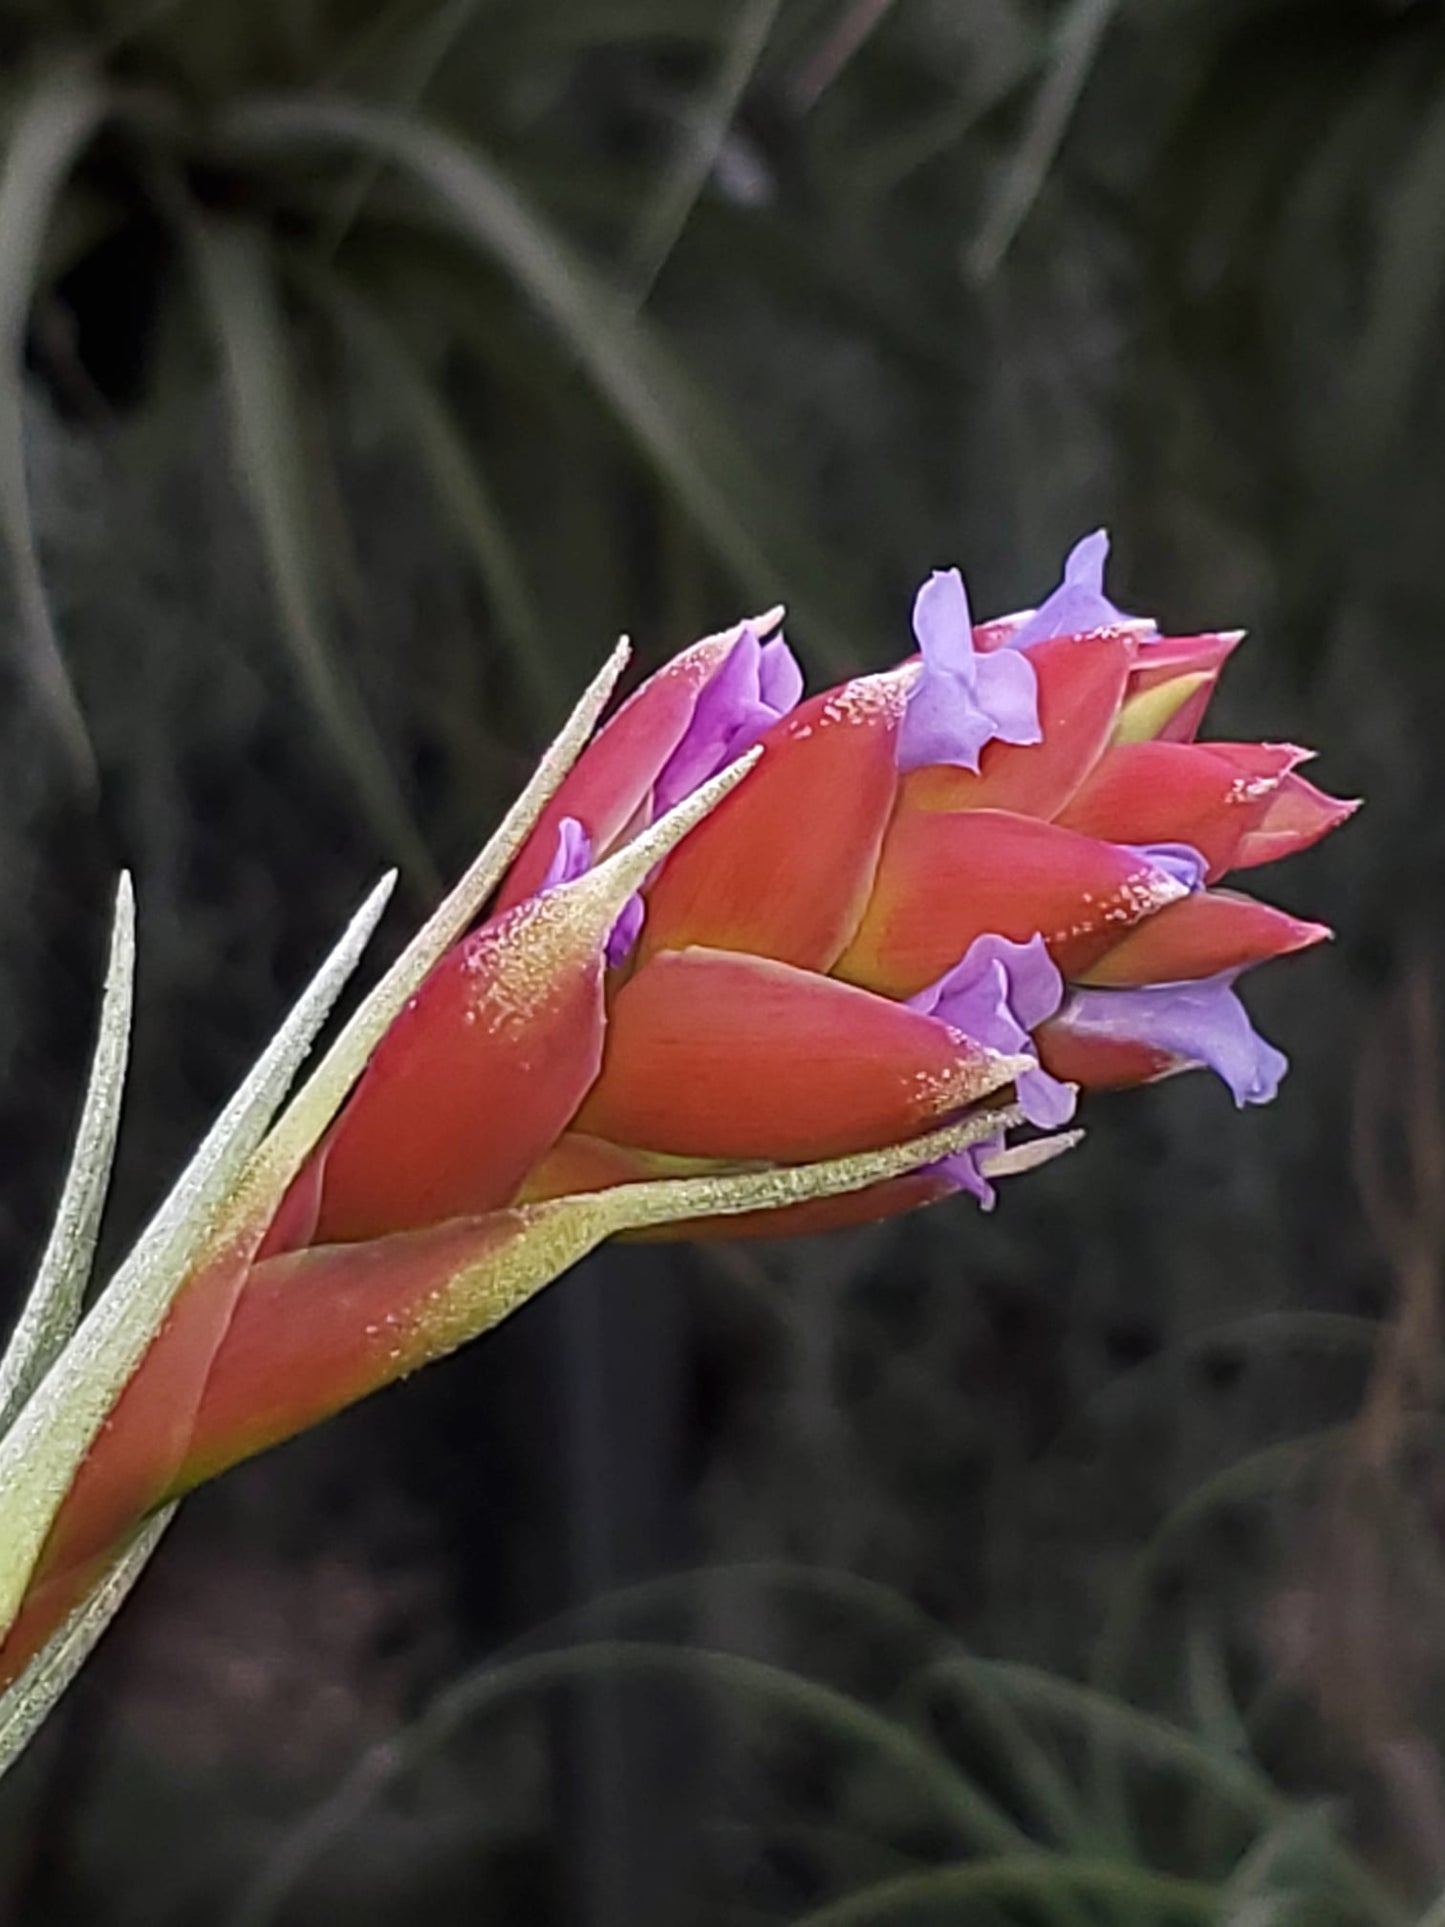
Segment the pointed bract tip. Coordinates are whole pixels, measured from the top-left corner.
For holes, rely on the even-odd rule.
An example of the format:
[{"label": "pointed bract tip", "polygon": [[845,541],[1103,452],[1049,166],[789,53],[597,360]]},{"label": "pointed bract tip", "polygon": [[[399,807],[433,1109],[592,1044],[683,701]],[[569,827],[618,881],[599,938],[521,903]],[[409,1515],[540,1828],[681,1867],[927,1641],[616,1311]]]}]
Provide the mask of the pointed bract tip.
[{"label": "pointed bract tip", "polygon": [[1053,1161],[1078,1145],[1086,1135],[1083,1129],[1076,1128],[1049,1136],[1010,1146],[981,1158],[980,1169],[985,1177],[991,1179],[1021,1175],[1039,1168]]},{"label": "pointed bract tip", "polygon": [[640,886],[652,870],[744,779],[764,754],[763,745],[755,745],[720,772],[694,790],[646,830],[568,888],[598,890],[620,904]]},{"label": "pointed bract tip", "polygon": [[[1021,1077],[1037,1071],[1039,1067],[1036,1057],[1031,1054],[997,1052],[985,1046],[974,1045],[979,1049],[981,1061],[971,1081],[976,1099],[986,1097],[1013,1084]],[[965,1032],[956,1032],[960,1036],[966,1036]],[[955,1025],[947,1027],[956,1030]]]}]

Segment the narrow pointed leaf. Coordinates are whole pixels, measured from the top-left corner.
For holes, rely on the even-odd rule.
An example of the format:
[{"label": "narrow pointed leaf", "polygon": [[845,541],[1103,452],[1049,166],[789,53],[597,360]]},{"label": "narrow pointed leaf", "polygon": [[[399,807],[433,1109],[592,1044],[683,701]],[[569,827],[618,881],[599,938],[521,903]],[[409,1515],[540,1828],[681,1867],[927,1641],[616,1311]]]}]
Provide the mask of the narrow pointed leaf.
[{"label": "narrow pointed leaf", "polygon": [[971,276],[981,284],[992,280],[1043,190],[1049,173],[1072,120],[1119,0],[1070,0],[1057,17],[1052,54],[1042,75],[1022,140],[1000,179],[977,235],[968,250],[966,263]]},{"label": "narrow pointed leaf", "polygon": [[1235,868],[1249,868],[1281,859],[1309,848],[1353,815],[1360,806],[1358,800],[1332,797],[1296,773],[1287,775],[1258,823],[1244,835],[1234,855]]},{"label": "narrow pointed leaf", "polygon": [[[148,1401],[138,1396],[120,1404],[112,1393],[106,1464],[82,1457],[46,1551],[52,1564],[67,1553],[96,1552],[124,1528],[131,1506],[144,1506],[158,1497],[189,1434],[191,1414],[249,1264],[289,1186],[393,1020],[492,893],[594,728],[629,657],[626,643],[619,643],[491,840],[378,985],[367,995],[255,1156],[225,1169],[224,1204],[207,1225],[203,1246],[190,1246],[182,1272],[193,1280],[168,1332],[166,1397]],[[246,1140],[249,1153],[260,1130]]]},{"label": "narrow pointed leaf", "polygon": [[123,873],[118,887],[99,1029],[72,1158],[53,1226],[37,1275],[0,1366],[0,1436],[5,1431],[75,1329],[90,1274],[115,1152],[130,1039],[135,959],[134,900],[129,874]]},{"label": "narrow pointed leaf", "polygon": [[677,243],[717,161],[778,16],[781,0],[741,0],[715,79],[701,108],[687,108],[681,117],[676,155],[643,213],[627,251],[638,300],[645,301]]},{"label": "narrow pointed leaf", "polygon": [[1090,776],[1060,814],[1059,822],[1088,836],[1124,843],[1183,843],[1199,851],[1208,861],[1211,881],[1235,865],[1243,839],[1262,822],[1283,782],[1308,752],[1288,744],[1173,743],[1167,740],[1116,744],[1107,751]]},{"label": "narrow pointed leaf", "polygon": [[[79,1463],[45,1541],[38,1574],[48,1580],[105,1551],[114,1539],[167,1492],[188,1449],[201,1399],[281,1197],[349,1083],[354,1064],[344,1033],[330,1057],[339,1056],[344,1079],[317,1103],[312,1086],[327,1090],[329,1058],[291,1107],[228,1197],[140,1371],[124,1385],[106,1413],[105,1448]],[[568,916],[549,936],[568,959],[599,952],[611,923],[651,867],[748,772],[756,750],[701,787],[645,834],[566,888]],[[397,1230],[438,1216],[439,1200],[426,1192],[402,1200],[417,1209],[416,1217],[394,1207],[378,1229]],[[524,956],[522,974],[513,988],[523,998],[537,993],[537,979],[526,975],[528,961],[545,977],[548,959],[541,945]],[[410,978],[409,952],[379,988],[390,996]],[[365,1168],[358,1203],[352,1198],[353,1212],[365,1210]],[[379,1190],[388,1179],[385,1162],[374,1176]],[[403,1132],[414,1120],[402,1115],[394,1128]],[[383,1154],[391,1148],[381,1116]],[[388,1010],[388,998],[362,1006]]]},{"label": "narrow pointed leaf", "polygon": [[393,1021],[498,887],[587,742],[630,657],[627,641],[620,641],[491,839],[389,970],[357,1008],[268,1139],[230,1213],[233,1227],[266,1223],[303,1162],[322,1135]]},{"label": "narrow pointed leaf", "polygon": [[965,1146],[995,1136],[1021,1120],[1017,1108],[1003,1108],[958,1122],[900,1145],[831,1160],[762,1170],[652,1179],[424,1228],[356,1246],[320,1246],[255,1265],[205,1389],[189,1454],[172,1490],[183,1490],[475,1338],[501,1321],[608,1237],[702,1219],[727,1218],[857,1193],[930,1166]]},{"label": "narrow pointed leaf", "polygon": [[520,557],[476,453],[457,426],[455,416],[421,368],[373,308],[338,275],[302,258],[288,264],[309,295],[328,311],[374,372],[376,402],[392,411],[426,469],[438,502],[472,557],[488,594],[498,630],[533,716],[547,719],[553,712],[554,667],[543,619]]},{"label": "narrow pointed leaf", "polygon": [[0,1777],[12,1766],[79,1671],[107,1626],[122,1606],[173,1517],[175,1506],[168,1506],[145,1522],[85,1599],[73,1611],[16,1680],[0,1694]]},{"label": "narrow pointed leaf", "polygon": [[141,1238],[0,1442],[0,1629],[9,1629],[54,1519],[99,1429],[151,1343],[199,1253],[223,1202],[235,1187],[336,997],[354,969],[391,892],[394,879],[388,876],[372,893],[223,1113]]},{"label": "narrow pointed leaf", "polygon": [[1080,1859],[1036,1851],[1011,1857],[985,1858],[886,1880],[797,1917],[794,1927],[897,1927],[902,1921],[947,1923],[1007,1903],[1059,1910],[1091,1898],[1114,1906],[1118,1917],[1136,1917],[1153,1923],[1198,1922],[1200,1927],[1214,1927],[1220,1918],[1217,1886],[1119,1861]]},{"label": "narrow pointed leaf", "polygon": [[1328,926],[1296,918],[1268,904],[1231,891],[1198,892],[1169,905],[1126,934],[1118,944],[1078,975],[1078,981],[1093,985],[1124,986],[1174,982],[1210,977],[1301,950],[1330,937]]},{"label": "narrow pointed leaf", "polygon": [[629,697],[589,744],[538,821],[536,829],[509,872],[498,897],[498,909],[506,909],[536,893],[555,854],[560,823],[568,815],[581,824],[596,851],[606,851],[637,817],[667,760],[685,734],[699,695],[728,655],[740,632],[735,629],[702,639],[668,660]]}]

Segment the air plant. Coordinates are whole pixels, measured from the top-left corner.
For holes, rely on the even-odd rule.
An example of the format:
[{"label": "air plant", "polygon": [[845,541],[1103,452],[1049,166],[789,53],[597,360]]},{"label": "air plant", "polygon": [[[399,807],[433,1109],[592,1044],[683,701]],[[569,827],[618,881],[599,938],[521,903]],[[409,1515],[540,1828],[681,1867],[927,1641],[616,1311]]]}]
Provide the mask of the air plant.
[{"label": "air plant", "polygon": [[1296,747],[1194,740],[1234,634],[1170,638],[1105,598],[1103,534],[1081,541],[1040,608],[975,626],[958,571],[935,572],[914,603],[915,657],[808,698],[775,611],[693,645],[646,682],[588,742],[627,657],[620,647],[484,853],[357,1012],[279,1120],[280,1100],[382,911],[390,880],[375,890],[120,1271],[77,1323],[115,1133],[133,945],[128,887],[122,886],[107,1014],[74,1169],[37,1287],[0,1376],[0,1730],[0,1758],[13,1755],[92,1642],[185,1491],[488,1330],[606,1238],[791,1233],[877,1218],[964,1190],[990,1207],[996,1183],[1067,1150],[1079,1089],[1135,1085],[1199,1065],[1216,1070],[1240,1105],[1273,1097],[1286,1060],[1254,1032],[1234,987],[1242,970],[1329,934],[1252,898],[1210,887],[1225,875],[1308,847],[1352,810],[1300,777]]}]

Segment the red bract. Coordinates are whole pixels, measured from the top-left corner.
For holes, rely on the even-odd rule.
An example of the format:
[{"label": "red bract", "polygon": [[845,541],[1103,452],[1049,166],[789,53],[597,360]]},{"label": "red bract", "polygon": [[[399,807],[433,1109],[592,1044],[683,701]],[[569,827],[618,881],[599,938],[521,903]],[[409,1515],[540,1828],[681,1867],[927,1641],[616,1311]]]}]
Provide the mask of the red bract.
[{"label": "red bract", "polygon": [[[1051,606],[945,641],[953,660],[925,659],[812,697],[762,731],[762,763],[648,878],[637,945],[606,972],[606,1024],[555,1055],[541,1029],[527,1027],[526,1102],[514,1107],[495,1059],[517,1048],[460,1008],[455,982],[441,970],[379,1052],[317,1167],[320,1235],[347,1241],[442,1220],[450,1212],[640,1178],[671,1160],[790,1161],[891,1141],[973,1100],[992,1052],[1027,1045],[1029,1026],[1006,1036],[970,993],[953,1012],[904,1010],[987,940],[1039,941],[1063,980],[1047,1018],[1045,1063],[1084,1083],[1136,1081],[1211,1058],[1208,1024],[1190,1051],[1154,1035],[1128,1034],[1129,999],[1104,1006],[1120,1033],[1083,1044],[1072,1042],[1081,992],[1209,983],[1233,1034],[1233,977],[1244,968],[1317,942],[1329,932],[1242,895],[1203,891],[1204,880],[1310,843],[1353,807],[1322,797],[1293,772],[1305,753],[1291,746],[1186,741],[1238,635],[1160,639],[1150,624],[1124,619],[1077,570]],[[520,856],[499,898],[510,916],[547,875],[569,818],[585,831],[591,860],[623,845],[652,819],[657,785],[707,705],[746,628],[697,644],[642,687],[577,763]],[[909,708],[951,676],[976,726],[976,663],[1020,653],[1033,673],[1039,742],[988,739],[971,759],[912,761],[899,745]],[[1241,1102],[1264,1093],[1273,1058],[1255,1078],[1225,1071]],[[857,1214],[853,1199],[809,1207],[813,1219]],[[880,1211],[917,1186],[871,1199]],[[404,1190],[407,1170],[432,1173]]]},{"label": "red bract", "polygon": [[[935,574],[914,605],[919,657],[800,702],[801,678],[770,617],[697,643],[647,681],[586,749],[543,810],[482,924],[437,965],[396,1020],[270,1224],[239,1289],[216,1293],[198,1276],[137,1371],[55,1524],[25,1626],[4,1651],[12,1668],[140,1511],[462,1341],[609,1233],[797,1232],[884,1215],[962,1188],[991,1203],[991,1179],[1030,1162],[1028,1146],[1007,1150],[988,1103],[1051,1130],[1070,1115],[1074,1086],[1133,1084],[1197,1064],[1216,1069],[1242,1104],[1273,1096],[1284,1060],[1254,1033],[1232,986],[1241,970],[1318,942],[1328,930],[1209,883],[1310,845],[1351,810],[1300,778],[1293,746],[1193,740],[1235,634],[1166,639],[1103,597],[1103,538],[1089,537],[1069,558],[1064,581],[1039,609],[974,629],[957,573]],[[682,832],[657,820],[746,750],[761,749],[755,769]],[[920,1169],[888,1148],[975,1113],[955,1152]],[[844,1178],[792,1183],[789,1170],[862,1157]]]}]

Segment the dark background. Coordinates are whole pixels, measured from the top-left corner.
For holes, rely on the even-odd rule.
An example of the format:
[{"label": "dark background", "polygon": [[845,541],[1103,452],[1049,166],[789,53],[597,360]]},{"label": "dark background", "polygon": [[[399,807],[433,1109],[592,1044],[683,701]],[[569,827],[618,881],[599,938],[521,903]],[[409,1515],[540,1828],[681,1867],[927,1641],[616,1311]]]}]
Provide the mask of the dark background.
[{"label": "dark background", "polygon": [[[1336,945],[1260,975],[1250,1005],[1296,1066],[1274,1108],[1240,1115],[1205,1077],[1088,1104],[1084,1147],[1007,1192],[993,1219],[959,1200],[909,1222],[799,1244],[604,1251],[482,1344],[197,1495],[66,1706],[0,1791],[0,1921],[63,1927],[533,1922],[605,1927],[792,1921],[869,1889],[837,1920],[1396,1919],[1422,1914],[1445,1881],[1445,1515],[1436,1328],[1445,1221],[1438,1100],[1445,456],[1445,10],[1431,0],[297,0],[9,0],[0,10],[0,349],[0,504],[13,588],[0,667],[0,1292],[14,1305],[45,1233],[85,1072],[114,870],[136,871],[142,948],[136,1052],[108,1250],[117,1255],[379,867],[400,854],[412,889],[382,949],[476,846],[619,629],[647,662],[776,598],[815,676],[900,656],[911,589],[930,566],[961,563],[982,615],[1035,602],[1079,533],[1111,526],[1115,599],[1180,630],[1249,626],[1211,718],[1214,733],[1319,743],[1323,783],[1370,806],[1331,844],[1259,880],[1274,899],[1338,927]],[[106,110],[52,167],[71,109],[95,87]],[[3,451],[23,415],[30,529]]]}]

